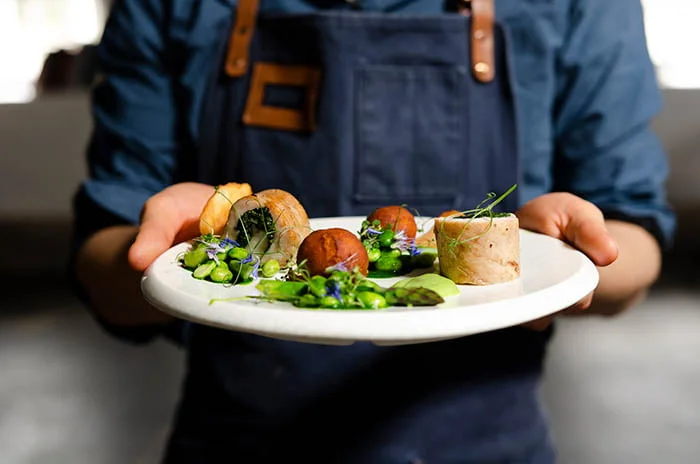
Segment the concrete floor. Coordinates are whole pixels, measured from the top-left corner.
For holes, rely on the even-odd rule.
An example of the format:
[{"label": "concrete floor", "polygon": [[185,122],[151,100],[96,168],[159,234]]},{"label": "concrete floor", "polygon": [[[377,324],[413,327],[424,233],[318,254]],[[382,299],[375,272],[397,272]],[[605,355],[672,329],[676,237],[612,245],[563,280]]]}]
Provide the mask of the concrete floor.
[{"label": "concrete floor", "polygon": [[[162,342],[144,348],[123,345],[102,334],[60,283],[46,284],[46,279],[36,278],[41,290],[29,286],[27,280],[12,284],[13,291],[0,300],[0,464],[92,464],[157,463],[177,398],[182,370],[182,353]],[[686,281],[680,288],[662,284],[639,308],[614,320],[582,319],[562,321],[552,346],[547,377],[542,391],[550,412],[562,464],[700,464],[700,292],[696,282]]]}]

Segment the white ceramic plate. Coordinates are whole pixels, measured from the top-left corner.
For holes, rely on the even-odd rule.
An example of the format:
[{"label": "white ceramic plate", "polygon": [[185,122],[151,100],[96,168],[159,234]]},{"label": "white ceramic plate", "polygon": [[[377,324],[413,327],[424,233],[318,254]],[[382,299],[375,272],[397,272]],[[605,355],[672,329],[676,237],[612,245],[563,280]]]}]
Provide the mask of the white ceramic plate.
[{"label": "white ceramic plate", "polygon": [[[210,303],[211,299],[233,298],[259,294],[254,285],[228,286],[194,279],[189,271],[177,265],[177,256],[189,247],[188,243],[179,244],[161,255],[145,273],[142,282],[143,295],[154,306],[167,313],[192,322],[288,340],[330,344],[350,344],[356,341],[369,341],[383,345],[407,344],[442,340],[505,328],[550,315],[573,304],[595,289],[599,276],[594,264],[583,254],[560,241],[543,235],[521,230],[521,278],[508,283],[486,286],[460,286],[460,295],[447,298],[446,302],[436,307],[390,308],[379,310],[341,310],[303,309],[284,303],[271,303],[250,299]],[[363,218],[358,217],[311,219],[313,230],[340,226],[356,233]],[[391,286],[399,278],[374,280],[384,286]]]}]

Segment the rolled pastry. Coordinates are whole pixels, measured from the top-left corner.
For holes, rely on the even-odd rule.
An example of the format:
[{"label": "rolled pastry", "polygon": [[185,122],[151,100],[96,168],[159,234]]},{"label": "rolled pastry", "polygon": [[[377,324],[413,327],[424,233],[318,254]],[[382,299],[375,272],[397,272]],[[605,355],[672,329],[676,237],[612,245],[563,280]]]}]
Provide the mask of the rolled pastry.
[{"label": "rolled pastry", "polygon": [[235,241],[255,256],[259,257],[261,265],[273,258],[283,267],[296,257],[297,251],[301,243],[311,231],[309,220],[306,211],[298,200],[288,192],[278,189],[269,189],[241,198],[233,204],[224,231],[224,236]]},{"label": "rolled pastry", "polygon": [[210,234],[221,235],[228,219],[231,207],[239,199],[253,193],[251,186],[246,183],[239,183],[231,182],[229,183],[217,186],[211,197],[209,198],[202,211],[200,217],[199,229],[202,235]]},{"label": "rolled pastry", "polygon": [[512,213],[493,217],[463,218],[456,216],[436,218],[434,226],[440,270],[441,274],[458,284],[487,285],[510,281],[520,277],[520,242],[518,218]]}]

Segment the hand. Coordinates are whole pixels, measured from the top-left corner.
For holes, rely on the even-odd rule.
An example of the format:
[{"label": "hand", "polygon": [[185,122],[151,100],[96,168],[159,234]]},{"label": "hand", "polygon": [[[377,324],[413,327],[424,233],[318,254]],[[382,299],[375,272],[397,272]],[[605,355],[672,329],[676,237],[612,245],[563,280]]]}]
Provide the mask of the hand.
[{"label": "hand", "polygon": [[[594,204],[572,194],[557,192],[543,195],[532,200],[526,204],[516,212],[522,228],[545,234],[564,241],[586,254],[593,262],[597,266],[603,267],[611,264],[618,258],[618,246],[607,230],[603,214]],[[580,314],[590,306],[593,298],[593,292],[573,306],[553,315],[523,324],[526,327],[536,330],[543,330],[547,328],[556,316]]]},{"label": "hand", "polygon": [[167,188],[150,198],[145,204],[141,217],[141,224],[134,242],[129,250],[128,257],[130,266],[136,271],[143,272],[157,257],[175,244],[199,236],[199,217],[207,201],[215,191],[213,186],[197,183],[180,183]]}]

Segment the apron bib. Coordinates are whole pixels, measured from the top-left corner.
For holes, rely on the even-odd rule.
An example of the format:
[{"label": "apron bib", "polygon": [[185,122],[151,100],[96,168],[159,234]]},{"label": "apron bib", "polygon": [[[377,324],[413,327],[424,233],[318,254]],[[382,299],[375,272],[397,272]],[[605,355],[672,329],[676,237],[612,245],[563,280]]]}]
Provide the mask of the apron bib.
[{"label": "apron bib", "polygon": [[[493,0],[471,0],[471,10],[423,16],[330,10],[311,14],[258,14],[258,0],[240,0],[229,36],[222,38],[221,65],[217,65],[204,108],[196,172],[198,181],[214,184],[234,181],[250,183],[255,191],[271,188],[286,189],[300,200],[311,217],[368,214],[376,207],[402,203],[424,215],[436,215],[448,209],[471,209],[491,191],[501,193],[520,180],[515,114],[503,30],[494,20]],[[340,347],[295,343],[194,325],[190,337],[187,381],[166,458],[167,463],[270,463],[293,462],[335,464],[552,463],[547,431],[537,400],[538,378],[548,335],[517,328],[444,342],[402,347],[379,347],[366,343]],[[519,205],[517,191],[501,204],[502,210],[515,210]]]}]

